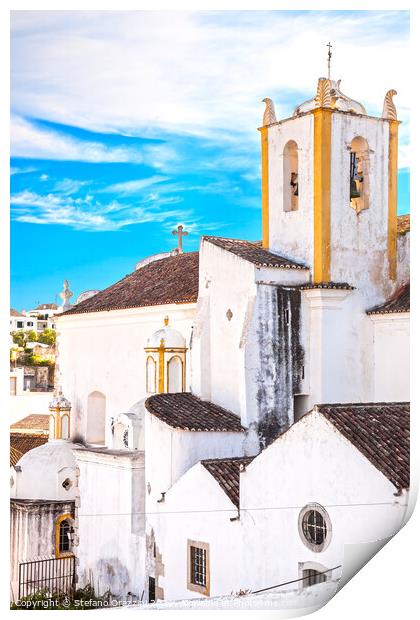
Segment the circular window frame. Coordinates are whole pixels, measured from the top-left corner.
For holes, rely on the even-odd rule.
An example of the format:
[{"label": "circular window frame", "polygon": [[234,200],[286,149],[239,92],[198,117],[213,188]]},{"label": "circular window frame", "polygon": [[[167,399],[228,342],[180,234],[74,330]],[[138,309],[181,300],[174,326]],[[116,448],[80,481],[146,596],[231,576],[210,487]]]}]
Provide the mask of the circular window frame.
[{"label": "circular window frame", "polygon": [[[316,502],[308,504],[300,511],[298,519],[298,529],[300,537],[304,545],[311,550],[317,553],[321,552],[327,549],[331,541],[332,535],[332,527],[331,520],[328,513],[324,507]],[[322,516],[326,525],[326,535],[324,540],[320,545],[312,542],[306,538],[303,527],[303,522],[305,515],[310,511],[318,511]]]}]

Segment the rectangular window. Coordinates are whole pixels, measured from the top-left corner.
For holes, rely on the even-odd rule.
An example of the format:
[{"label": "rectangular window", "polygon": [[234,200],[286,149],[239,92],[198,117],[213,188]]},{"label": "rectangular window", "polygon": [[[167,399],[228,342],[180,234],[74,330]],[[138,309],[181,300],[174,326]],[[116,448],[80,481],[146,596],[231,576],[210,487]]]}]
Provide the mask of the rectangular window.
[{"label": "rectangular window", "polygon": [[187,556],[188,562],[188,581],[187,585],[188,589],[209,596],[210,592],[209,550],[209,545],[206,543],[196,541],[188,540]]},{"label": "rectangular window", "polygon": [[302,571],[303,583],[303,587],[306,587],[314,585],[325,582],[327,579],[327,575],[313,569],[305,569]]},{"label": "rectangular window", "polygon": [[17,328],[23,328],[23,322],[21,321],[17,321]]}]

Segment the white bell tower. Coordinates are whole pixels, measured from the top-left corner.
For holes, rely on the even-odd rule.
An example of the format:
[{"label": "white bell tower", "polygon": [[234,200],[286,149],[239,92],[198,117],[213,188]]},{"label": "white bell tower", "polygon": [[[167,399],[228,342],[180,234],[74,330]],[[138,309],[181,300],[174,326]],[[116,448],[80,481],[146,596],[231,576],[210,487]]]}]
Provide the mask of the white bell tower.
[{"label": "white bell tower", "polygon": [[315,96],[297,107],[291,117],[277,122],[272,101],[267,98],[263,124],[260,129],[262,142],[262,200],[263,246],[292,259],[303,261],[310,267],[313,282],[345,282],[360,289],[370,302],[381,301],[397,287],[397,175],[398,119],[392,99],[396,92],[391,90],[386,94],[381,118],[369,116],[363,105],[344,95],[340,88],[340,81],[320,77]]}]

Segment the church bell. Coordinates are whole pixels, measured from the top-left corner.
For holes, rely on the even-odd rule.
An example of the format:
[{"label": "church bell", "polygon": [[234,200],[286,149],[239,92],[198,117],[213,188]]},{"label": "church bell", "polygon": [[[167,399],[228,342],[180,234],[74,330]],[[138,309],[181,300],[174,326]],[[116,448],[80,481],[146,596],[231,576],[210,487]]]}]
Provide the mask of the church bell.
[{"label": "church bell", "polygon": [[350,184],[350,199],[360,198],[361,195],[357,188],[356,184],[356,180],[352,178]]}]

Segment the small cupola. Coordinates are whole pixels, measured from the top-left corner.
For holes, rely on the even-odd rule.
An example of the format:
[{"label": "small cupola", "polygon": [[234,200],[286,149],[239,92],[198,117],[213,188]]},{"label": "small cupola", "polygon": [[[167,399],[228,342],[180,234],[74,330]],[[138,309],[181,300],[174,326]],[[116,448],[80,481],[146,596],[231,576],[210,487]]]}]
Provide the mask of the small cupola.
[{"label": "small cupola", "polygon": [[50,418],[49,425],[49,440],[68,440],[70,437],[70,419],[71,403],[63,396],[60,387],[55,394],[53,399],[49,405]]},{"label": "small cupola", "polygon": [[169,318],[167,315],[164,320],[164,327],[155,332],[149,337],[145,348],[146,356],[146,389],[147,393],[181,392],[185,391],[186,345],[184,336],[179,332],[169,326]]}]

